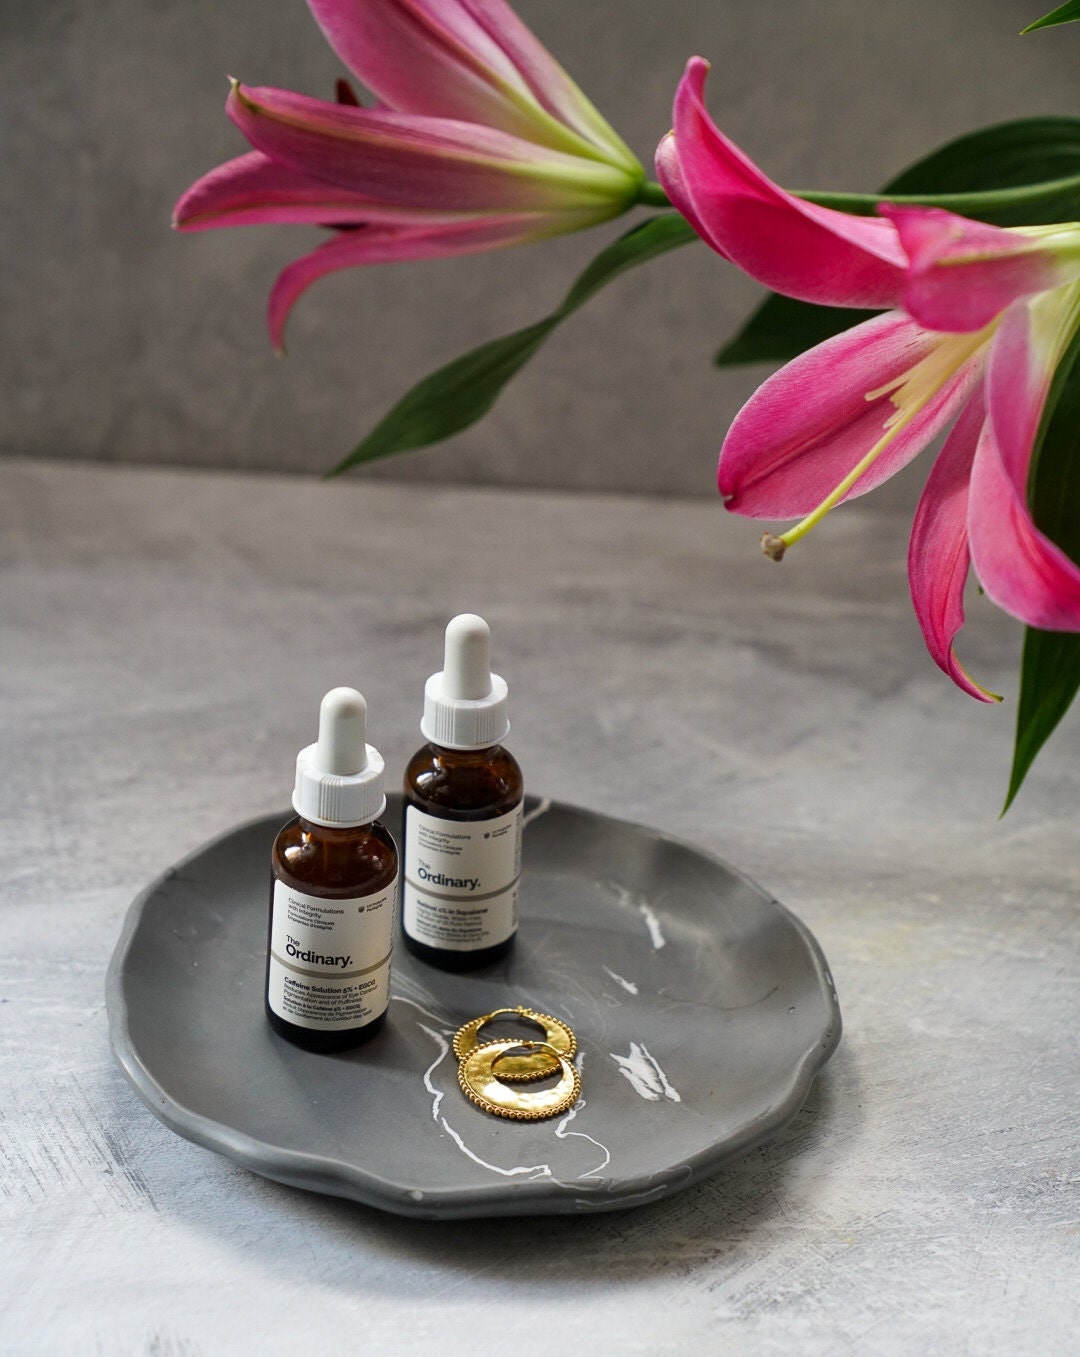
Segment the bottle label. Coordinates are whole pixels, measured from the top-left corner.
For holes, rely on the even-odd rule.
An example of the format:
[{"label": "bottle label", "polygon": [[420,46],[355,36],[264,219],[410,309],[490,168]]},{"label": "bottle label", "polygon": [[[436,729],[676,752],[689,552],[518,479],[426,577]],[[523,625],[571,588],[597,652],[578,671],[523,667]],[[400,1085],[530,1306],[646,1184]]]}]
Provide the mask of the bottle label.
[{"label": "bottle label", "polygon": [[517,929],[517,901],[520,882],[523,802],[507,813],[494,819],[466,822],[442,819],[407,805],[405,821],[405,878],[403,892],[403,922],[406,933],[415,941],[444,950],[469,951],[495,946],[511,937]]},{"label": "bottle label", "polygon": [[390,962],[398,881],[381,892],[353,898],[333,900],[300,892],[276,878],[273,887],[267,998],[272,1012],[296,1026],[328,1031],[362,1027],[381,1015],[388,1008]]}]

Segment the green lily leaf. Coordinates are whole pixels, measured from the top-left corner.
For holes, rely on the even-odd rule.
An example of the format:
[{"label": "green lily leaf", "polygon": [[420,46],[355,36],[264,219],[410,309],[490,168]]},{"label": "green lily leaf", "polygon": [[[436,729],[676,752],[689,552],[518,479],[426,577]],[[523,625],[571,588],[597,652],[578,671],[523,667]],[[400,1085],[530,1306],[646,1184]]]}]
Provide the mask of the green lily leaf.
[{"label": "green lily leaf", "polygon": [[1068,0],[1064,4],[1021,30],[1021,35],[1040,29],[1080,20],[1080,0]]},{"label": "green lily leaf", "polygon": [[464,430],[486,414],[508,382],[538,350],[553,330],[605,285],[630,268],[698,238],[687,222],[676,213],[665,213],[648,219],[605,248],[582,272],[559,307],[547,317],[513,333],[488,342],[435,371],[412,388],[353,451],[327,475],[335,476],[357,465],[388,455],[429,445]]},{"label": "green lily leaf", "polygon": [[[1055,374],[1036,441],[1029,481],[1029,500],[1036,523],[1073,561],[1080,561],[1080,517],[1074,510],[1080,499],[1080,337],[1078,333]],[[1039,751],[1064,716],[1080,686],[1080,633],[1050,632],[1027,627],[1024,642],[1013,762],[1007,795],[1002,814],[1009,808]]]},{"label": "green lily leaf", "polygon": [[1032,117],[995,125],[963,136],[934,151],[892,179],[886,187],[888,194],[917,195],[926,193],[994,195],[995,191],[1016,189],[1036,191],[1049,182],[1073,179],[1080,175],[1080,117]]},{"label": "green lily leaf", "polygon": [[[1080,219],[1080,118],[1042,117],[1019,120],[982,129],[946,144],[896,176],[877,195],[801,193],[808,201],[861,215],[871,215],[882,198],[937,206],[1003,226],[1044,223]],[[826,308],[773,295],[767,297],[736,336],[715,357],[719,367],[750,362],[782,362],[867,318],[871,313],[840,308]]]},{"label": "green lily leaf", "polygon": [[785,362],[839,333],[879,313],[875,311],[817,305],[773,293],[755,311],[734,338],[719,351],[714,360],[717,366],[731,366],[750,363]]},{"label": "green lily leaf", "polygon": [[771,293],[758,306],[734,337],[717,351],[713,361],[718,368],[754,363],[784,364],[820,343],[880,313],[875,311],[823,306]]}]

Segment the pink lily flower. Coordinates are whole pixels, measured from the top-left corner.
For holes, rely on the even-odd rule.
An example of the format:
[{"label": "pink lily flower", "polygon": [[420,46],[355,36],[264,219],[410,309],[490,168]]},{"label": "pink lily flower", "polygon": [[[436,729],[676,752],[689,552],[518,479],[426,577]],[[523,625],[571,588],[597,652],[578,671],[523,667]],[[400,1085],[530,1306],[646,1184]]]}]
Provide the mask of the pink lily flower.
[{"label": "pink lily flower", "polygon": [[966,674],[952,644],[964,623],[963,592],[971,565],[992,601],[1032,627],[1080,631],[1080,569],[1036,528],[1027,505],[1026,488],[1034,442],[1054,370],[1080,326],[1080,224],[1006,230],[930,208],[882,204],[878,218],[859,218],[804,202],[771,182],[711,121],[704,105],[705,61],[691,60],[676,97],[674,127],[657,152],[658,174],[672,201],[713,248],[770,287],[796,298],[829,305],[894,308],[803,353],[766,381],[737,415],[720,450],[718,484],[728,509],[751,517],[802,520],[787,532],[763,537],[764,551],[776,560],[839,503],[868,492],[906,465],[946,427],[954,425],[927,479],[914,519],[907,563],[913,604],[931,657],[963,690],[982,701],[998,700]]},{"label": "pink lily flower", "polygon": [[273,341],[280,349],[288,314],[301,292],[330,271],[365,264],[457,255],[524,243],[597,224],[628,209],[641,198],[646,179],[640,162],[503,0],[309,0],[310,8],[336,53],[379,102],[362,108],[343,81],[337,104],[271,88],[250,88],[233,81],[225,110],[255,149],[202,176],[181,198],[175,210],[175,226],[188,231],[258,223],[318,224],[336,230],[334,238],[286,267],[270,295],[269,322]]}]

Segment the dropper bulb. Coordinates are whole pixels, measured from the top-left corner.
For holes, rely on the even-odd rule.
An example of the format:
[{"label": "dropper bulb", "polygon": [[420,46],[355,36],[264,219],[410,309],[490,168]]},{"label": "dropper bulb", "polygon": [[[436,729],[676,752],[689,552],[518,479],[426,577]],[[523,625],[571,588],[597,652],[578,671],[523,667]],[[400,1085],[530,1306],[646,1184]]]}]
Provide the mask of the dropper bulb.
[{"label": "dropper bulb", "polygon": [[352,777],[360,773],[367,767],[366,730],[367,705],[364,698],[357,690],[347,687],[337,687],[327,692],[320,705],[318,742],[315,751],[314,766],[320,772],[340,776]]},{"label": "dropper bulb", "polygon": [[443,677],[443,692],[447,698],[473,700],[487,698],[492,692],[490,665],[490,630],[485,620],[476,614],[466,613],[454,617],[446,626]]}]

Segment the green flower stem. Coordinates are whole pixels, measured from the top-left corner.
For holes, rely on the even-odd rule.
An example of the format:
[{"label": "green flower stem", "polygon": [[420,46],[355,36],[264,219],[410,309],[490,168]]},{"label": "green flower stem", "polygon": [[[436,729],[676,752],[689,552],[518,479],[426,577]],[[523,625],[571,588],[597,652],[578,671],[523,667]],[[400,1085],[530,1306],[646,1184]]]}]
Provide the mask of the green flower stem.
[{"label": "green flower stem", "polygon": [[654,181],[645,181],[639,191],[638,202],[644,205],[659,207],[671,207],[670,200],[660,184]]},{"label": "green flower stem", "polygon": [[[942,207],[961,215],[982,219],[1004,209],[1036,204],[1044,199],[1064,194],[1080,194],[1080,174],[1002,189],[973,192],[897,194],[884,191],[874,194],[792,190],[793,195],[807,202],[856,215],[875,215],[879,204],[885,200],[891,203]],[[672,207],[670,200],[660,184],[654,181],[645,181],[639,190],[637,201],[643,205],[664,208]]]},{"label": "green flower stem", "polygon": [[943,207],[960,215],[980,218],[986,213],[1012,206],[1022,206],[1047,196],[1070,192],[1080,193],[1080,175],[1010,188],[978,192],[927,194],[893,194],[886,191],[873,194],[837,193],[806,191],[793,191],[794,195],[808,202],[857,215],[874,215],[880,202]]}]

